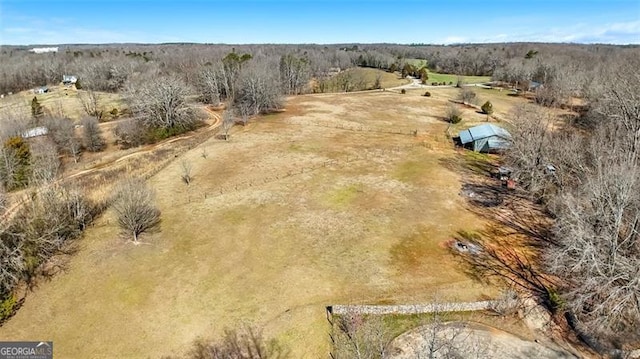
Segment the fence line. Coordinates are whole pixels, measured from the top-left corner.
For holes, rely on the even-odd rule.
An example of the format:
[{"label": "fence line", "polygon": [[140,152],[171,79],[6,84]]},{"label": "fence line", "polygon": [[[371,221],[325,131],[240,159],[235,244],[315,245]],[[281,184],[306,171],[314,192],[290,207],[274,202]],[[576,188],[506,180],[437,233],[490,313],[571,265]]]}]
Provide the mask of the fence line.
[{"label": "fence line", "polygon": [[459,302],[437,303],[406,305],[335,305],[327,307],[327,311],[331,314],[336,315],[364,314],[371,315],[377,315],[400,314],[406,315],[413,314],[422,314],[446,312],[461,312],[489,310],[497,305],[499,301],[477,301],[475,302]]},{"label": "fence line", "polygon": [[417,129],[413,128],[411,129],[407,128],[399,130],[390,130],[378,127],[373,127],[362,125],[353,125],[341,123],[337,124],[329,122],[317,121],[310,120],[302,121],[298,121],[289,119],[286,123],[297,125],[302,125],[318,127],[338,129],[356,132],[382,133],[389,134],[416,136],[418,131]]},{"label": "fence line", "polygon": [[[369,150],[361,154],[348,154],[341,158],[331,159],[325,160],[312,165],[291,169],[287,169],[275,174],[269,175],[265,177],[223,185],[207,191],[192,191],[187,197],[187,203],[191,203],[193,200],[215,198],[231,193],[275,182],[292,177],[310,173],[325,168],[336,166],[343,166],[357,162],[371,160],[379,156],[390,154],[398,154],[406,150],[417,148],[434,149],[428,142],[421,142],[411,144],[397,145],[387,149],[377,149]],[[192,187],[195,183],[190,185]]]}]

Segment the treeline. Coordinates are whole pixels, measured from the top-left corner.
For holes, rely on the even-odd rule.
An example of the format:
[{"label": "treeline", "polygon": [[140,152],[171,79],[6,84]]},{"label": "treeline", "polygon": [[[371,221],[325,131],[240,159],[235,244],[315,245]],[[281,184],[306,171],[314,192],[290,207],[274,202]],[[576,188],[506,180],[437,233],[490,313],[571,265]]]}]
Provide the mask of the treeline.
[{"label": "treeline", "polygon": [[[63,74],[77,75],[82,86],[101,91],[117,92],[130,83],[136,84],[155,76],[178,76],[194,89],[202,85],[203,72],[216,73],[220,77],[237,74],[237,64],[231,64],[229,54],[249,54],[252,60],[247,63],[248,67],[266,66],[268,75],[282,93],[293,94],[310,91],[309,78],[322,80],[339,70],[343,70],[356,66],[400,71],[408,64],[415,65],[415,59],[423,60],[429,70],[452,74],[493,76],[495,80],[513,82],[534,81],[546,84],[562,84],[562,94],[580,90],[604,64],[620,56],[640,53],[640,48],[619,46],[528,43],[496,44],[441,46],[430,45],[414,46],[382,44],[378,45],[244,45],[240,46],[185,44],[147,45],[64,45],[58,53],[33,54],[23,47],[3,47],[0,54],[3,66],[0,70],[0,93],[16,92],[42,85],[60,82]],[[575,75],[583,81],[576,81],[562,74],[567,72]],[[222,97],[226,96],[226,86],[221,92]]]},{"label": "treeline", "polygon": [[[530,106],[518,108],[513,117],[513,145],[507,156],[507,161],[514,169],[515,176],[532,198],[544,205],[554,220],[549,244],[543,251],[543,267],[559,279],[557,287],[549,290],[549,298],[553,307],[564,312],[572,325],[594,348],[604,350],[630,348],[640,342],[640,234],[640,96],[638,90],[640,86],[639,57],[629,56],[606,62],[607,68],[594,81],[594,85],[590,92],[588,110],[574,121],[558,125],[557,120],[537,107]],[[567,72],[571,68],[560,68]]]}]

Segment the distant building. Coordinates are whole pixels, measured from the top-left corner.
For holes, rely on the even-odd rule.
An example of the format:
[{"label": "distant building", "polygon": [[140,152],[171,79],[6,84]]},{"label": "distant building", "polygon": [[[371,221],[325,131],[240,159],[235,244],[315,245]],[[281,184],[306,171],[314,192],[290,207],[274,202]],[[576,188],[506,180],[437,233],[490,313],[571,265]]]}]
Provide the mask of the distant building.
[{"label": "distant building", "polygon": [[34,93],[37,94],[43,94],[49,92],[49,91],[48,87],[44,86],[42,87],[41,87],[34,89]]},{"label": "distant building", "polygon": [[483,124],[459,132],[460,141],[463,146],[471,149],[476,152],[497,152],[509,148],[509,142],[511,139],[509,132],[502,128],[492,124]]},{"label": "distant building", "polygon": [[39,127],[35,127],[27,130],[23,132],[22,137],[25,139],[37,137],[47,135],[48,131],[47,127],[41,126]]},{"label": "distant building", "polygon": [[533,81],[530,81],[528,87],[528,91],[532,92],[537,90],[538,88],[542,88],[543,86],[541,83]]},{"label": "distant building", "polygon": [[72,75],[63,75],[63,77],[62,81],[64,85],[68,85],[75,84],[77,81],[77,77]]},{"label": "distant building", "polygon": [[29,50],[30,52],[37,53],[37,54],[53,52],[54,53],[58,52],[58,47],[45,47],[41,48],[33,48]]}]

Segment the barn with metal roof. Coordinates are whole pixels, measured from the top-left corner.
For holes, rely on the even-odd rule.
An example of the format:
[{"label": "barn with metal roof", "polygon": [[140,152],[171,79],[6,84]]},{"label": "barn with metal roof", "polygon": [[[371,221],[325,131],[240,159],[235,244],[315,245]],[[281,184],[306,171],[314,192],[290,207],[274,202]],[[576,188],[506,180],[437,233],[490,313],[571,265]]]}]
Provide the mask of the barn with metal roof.
[{"label": "barn with metal roof", "polygon": [[508,131],[498,126],[491,124],[483,124],[459,132],[460,143],[464,146],[472,149],[476,152],[497,152],[505,149],[509,147],[509,143],[511,136]]}]

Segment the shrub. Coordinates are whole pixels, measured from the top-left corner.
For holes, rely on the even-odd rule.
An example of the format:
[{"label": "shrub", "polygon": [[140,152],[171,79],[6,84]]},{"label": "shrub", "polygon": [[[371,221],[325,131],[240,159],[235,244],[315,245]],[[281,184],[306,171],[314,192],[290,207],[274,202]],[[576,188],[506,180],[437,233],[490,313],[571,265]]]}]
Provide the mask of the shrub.
[{"label": "shrub", "polygon": [[0,322],[8,318],[12,315],[17,304],[17,300],[15,296],[16,295],[10,294],[6,298],[1,301],[0,302]]},{"label": "shrub", "polygon": [[475,102],[476,102],[476,93],[472,90],[469,88],[464,87],[460,92],[458,99],[464,103],[465,104],[471,104]]},{"label": "shrub", "polygon": [[428,91],[427,90],[424,94],[425,97],[431,97],[431,93]]},{"label": "shrub", "polygon": [[439,84],[436,82],[432,82],[431,84],[432,86],[436,86]]},{"label": "shrub", "polygon": [[456,124],[462,121],[461,112],[459,108],[455,106],[450,104],[447,111],[447,119],[450,123],[455,124]]},{"label": "shrub", "polygon": [[114,119],[118,118],[119,112],[117,108],[113,108],[110,112],[111,115],[113,119]]},{"label": "shrub", "polygon": [[564,307],[565,303],[564,301],[558,292],[553,288],[546,288],[547,294],[548,304],[551,310],[555,312],[556,311],[561,308]]},{"label": "shrub", "polygon": [[114,130],[114,134],[117,139],[117,143],[124,148],[136,147],[141,145],[145,143],[146,128],[142,126],[139,122],[133,119],[129,119],[118,123]]},{"label": "shrub", "polygon": [[401,89],[401,94],[406,94],[406,89]]},{"label": "shrub", "polygon": [[486,101],[481,107],[481,109],[485,114],[490,115],[493,113],[493,106],[491,102],[490,101]]}]

